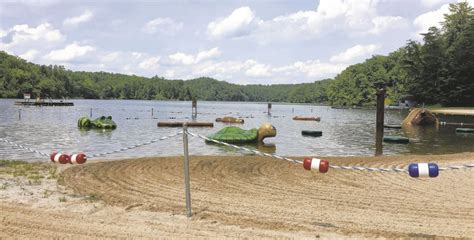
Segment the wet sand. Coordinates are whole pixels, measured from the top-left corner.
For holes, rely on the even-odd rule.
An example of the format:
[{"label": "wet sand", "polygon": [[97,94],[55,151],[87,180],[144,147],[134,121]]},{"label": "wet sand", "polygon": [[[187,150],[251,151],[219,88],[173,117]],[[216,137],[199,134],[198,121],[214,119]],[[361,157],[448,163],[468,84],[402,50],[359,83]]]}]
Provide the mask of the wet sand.
[{"label": "wet sand", "polygon": [[[0,191],[0,237],[45,237],[155,238],[160,237],[185,238],[319,238],[365,238],[369,237],[394,238],[404,237],[429,238],[439,237],[470,238],[474,236],[474,169],[442,171],[437,179],[412,179],[405,173],[384,173],[330,169],[327,175],[304,170],[301,166],[270,158],[251,156],[190,156],[192,206],[194,215],[190,220],[185,217],[185,204],[182,157],[147,158],[97,162],[63,169],[56,194],[66,196],[67,201],[61,203],[56,197],[42,198],[36,193],[31,195],[13,194],[14,187]],[[405,167],[412,162],[435,162],[442,166],[474,162],[474,153],[426,156],[342,157],[326,158],[334,165],[342,165],[376,167]],[[38,188],[56,187],[53,181]]]}]

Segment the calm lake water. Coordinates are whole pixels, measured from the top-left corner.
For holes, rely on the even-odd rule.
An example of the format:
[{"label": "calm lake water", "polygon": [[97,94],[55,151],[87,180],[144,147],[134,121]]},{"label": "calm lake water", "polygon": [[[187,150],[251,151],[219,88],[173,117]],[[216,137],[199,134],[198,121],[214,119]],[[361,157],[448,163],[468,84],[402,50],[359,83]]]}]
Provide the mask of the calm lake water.
[{"label": "calm lake water", "polygon": [[[57,150],[72,153],[82,151],[88,155],[118,149],[152,140],[178,132],[181,128],[157,128],[157,121],[180,121],[191,120],[191,102],[120,100],[71,100],[76,104],[72,107],[36,107],[14,106],[14,99],[0,99],[0,137],[31,148],[48,153]],[[326,156],[375,155],[375,110],[338,109],[322,106],[283,104],[273,103],[271,118],[266,113],[267,103],[215,102],[198,102],[198,115],[196,120],[214,122],[215,118],[224,116],[245,117],[245,124],[237,125],[246,129],[258,127],[264,122],[271,122],[277,128],[277,137],[264,139],[268,146],[246,145],[249,147],[286,156]],[[394,144],[384,143],[383,155],[406,154],[438,154],[474,151],[474,134],[463,134],[455,133],[455,127],[442,127],[437,130],[432,128],[410,131],[385,129],[385,135],[397,135],[410,137],[410,144]],[[137,157],[183,155],[182,136],[127,151],[106,156],[101,159],[111,159]],[[77,128],[77,118],[89,115],[92,108],[93,119],[102,115],[111,115],[119,127],[114,131],[99,131],[95,130],[81,131]],[[247,154],[227,147],[207,144],[201,139],[190,137],[189,150],[191,155],[214,155]],[[0,159],[17,159],[26,160],[45,159],[38,155],[20,150],[4,142],[0,142]],[[386,111],[386,123],[399,124],[407,114],[399,111]],[[189,128],[192,132],[205,135],[213,133],[228,125],[221,123],[214,123],[214,128]],[[293,121],[292,116],[320,116],[322,121],[318,122]],[[323,130],[323,137],[303,137],[300,130]],[[21,109],[21,119],[18,118]]]}]

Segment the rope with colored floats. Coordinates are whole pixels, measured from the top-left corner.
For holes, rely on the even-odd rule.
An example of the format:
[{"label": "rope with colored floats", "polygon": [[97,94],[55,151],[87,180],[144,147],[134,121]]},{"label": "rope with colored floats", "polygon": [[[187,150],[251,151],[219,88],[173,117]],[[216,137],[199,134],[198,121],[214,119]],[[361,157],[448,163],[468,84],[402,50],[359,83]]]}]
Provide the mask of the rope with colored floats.
[{"label": "rope with colored floats", "polygon": [[179,132],[166,136],[156,139],[151,140],[140,144],[133,145],[126,147],[121,148],[116,150],[99,153],[91,155],[90,158],[94,158],[98,157],[112,154],[126,151],[143,146],[149,145],[156,142],[164,140],[181,135],[184,132],[180,131]]},{"label": "rope with colored floats", "polygon": [[372,172],[384,172],[407,173],[413,178],[424,177],[436,177],[439,175],[439,171],[463,169],[468,168],[474,168],[474,164],[452,165],[454,166],[440,167],[434,163],[413,163],[409,164],[408,169],[393,167],[395,168],[380,168],[357,166],[344,166],[330,165],[327,160],[307,157],[302,161],[293,159],[275,154],[264,153],[257,150],[235,145],[209,138],[205,136],[187,131],[185,134],[219,144],[241,150],[254,153],[261,156],[265,156],[287,161],[296,164],[303,164],[304,169],[309,170],[315,170],[321,173],[325,173],[328,172],[329,168],[343,170],[367,171]]},{"label": "rope with colored floats", "polygon": [[176,133],[156,139],[151,140],[144,143],[134,145],[127,147],[122,148],[112,151],[105,152],[91,155],[88,158],[85,153],[70,154],[59,152],[54,152],[50,154],[45,153],[31,148],[26,147],[3,138],[0,138],[0,141],[3,141],[21,149],[41,155],[49,158],[52,162],[62,164],[68,164],[66,163],[75,164],[81,164],[85,163],[89,159],[125,151],[154,143],[158,141],[164,140],[181,135],[182,131]]}]

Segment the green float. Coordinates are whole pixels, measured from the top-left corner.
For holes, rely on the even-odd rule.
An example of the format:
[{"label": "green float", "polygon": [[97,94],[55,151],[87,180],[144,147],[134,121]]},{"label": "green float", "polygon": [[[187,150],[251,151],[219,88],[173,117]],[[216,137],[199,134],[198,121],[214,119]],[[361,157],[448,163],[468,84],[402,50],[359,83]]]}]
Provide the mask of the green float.
[{"label": "green float", "polygon": [[226,127],[213,134],[208,136],[208,138],[219,141],[230,143],[246,143],[263,142],[263,139],[267,137],[272,137],[276,136],[276,131],[275,127],[270,124],[262,124],[259,129],[254,128],[249,130],[245,130],[238,127],[232,126]]},{"label": "green float", "polygon": [[405,144],[409,143],[409,138],[398,136],[387,136],[383,137],[383,139],[384,142],[397,143]]},{"label": "green float", "polygon": [[113,121],[111,116],[105,117],[106,116],[102,116],[92,121],[88,118],[87,117],[83,117],[79,118],[78,123],[78,127],[82,129],[92,129],[90,128],[97,129],[115,129],[117,126],[115,122]]}]

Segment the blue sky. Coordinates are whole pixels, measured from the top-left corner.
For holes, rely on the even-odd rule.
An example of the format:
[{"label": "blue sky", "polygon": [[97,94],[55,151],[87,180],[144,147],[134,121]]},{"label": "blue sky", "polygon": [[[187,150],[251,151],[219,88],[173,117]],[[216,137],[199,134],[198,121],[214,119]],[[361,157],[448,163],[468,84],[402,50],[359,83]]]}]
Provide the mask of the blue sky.
[{"label": "blue sky", "polygon": [[431,26],[438,26],[452,1],[444,0],[342,0],[298,1],[292,0],[232,1],[228,0],[200,1],[130,1],[118,0],[98,1],[20,0],[16,1],[4,0],[0,2],[0,49],[39,64],[60,64],[71,70],[102,71],[149,76],[162,76],[169,79],[187,79],[204,76],[239,84],[273,84],[310,82],[333,77],[349,65],[360,62],[374,54],[386,54],[404,45],[408,39],[420,40],[419,33],[427,30]]}]

